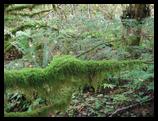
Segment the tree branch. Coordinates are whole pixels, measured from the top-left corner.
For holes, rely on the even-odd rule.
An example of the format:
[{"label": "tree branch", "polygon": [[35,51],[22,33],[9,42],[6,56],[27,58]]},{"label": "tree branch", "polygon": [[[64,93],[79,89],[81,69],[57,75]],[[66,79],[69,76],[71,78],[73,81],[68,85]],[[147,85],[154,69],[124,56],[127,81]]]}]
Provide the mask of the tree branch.
[{"label": "tree branch", "polygon": [[133,108],[143,103],[145,103],[149,102],[153,100],[153,98],[150,98],[150,99],[137,103],[124,107],[118,109],[113,112],[109,117],[112,117],[117,114],[125,111],[131,108]]},{"label": "tree branch", "polygon": [[[107,42],[109,43],[101,43],[93,47],[88,50],[87,50],[84,52],[76,56],[77,57],[79,57],[87,53],[88,53],[101,45],[105,45],[103,44],[108,45],[111,43]],[[109,41],[112,42],[114,41]]]},{"label": "tree branch", "polygon": [[40,4],[32,4],[30,5],[23,5],[19,6],[9,7],[10,8],[6,9],[6,12],[17,11],[18,10],[27,9],[27,8],[31,9],[38,5],[42,5]]},{"label": "tree branch", "polygon": [[[15,34],[17,31],[26,29],[27,28],[36,27],[38,24],[38,28],[44,27],[48,28],[46,27],[50,28],[51,27],[45,24],[41,24],[37,22],[33,23],[27,23],[17,27],[18,28],[16,28],[12,30],[11,29],[11,33]],[[54,30],[58,31],[58,28],[54,28],[52,27],[51,26],[52,30]]]},{"label": "tree branch", "polygon": [[51,11],[53,9],[48,9],[50,10],[44,10],[33,13],[22,13],[24,12],[19,13],[13,12],[9,14],[14,15],[27,16],[32,17],[38,14],[41,14],[42,13]]}]

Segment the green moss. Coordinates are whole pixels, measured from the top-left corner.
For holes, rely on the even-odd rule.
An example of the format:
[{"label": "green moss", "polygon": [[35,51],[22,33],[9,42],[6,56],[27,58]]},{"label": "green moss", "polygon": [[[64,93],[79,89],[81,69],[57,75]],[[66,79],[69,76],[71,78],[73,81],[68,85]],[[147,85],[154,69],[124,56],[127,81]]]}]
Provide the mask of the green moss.
[{"label": "green moss", "polygon": [[71,99],[71,95],[73,91],[73,89],[88,83],[92,84],[96,89],[98,85],[105,77],[106,72],[107,73],[114,74],[119,72],[122,70],[126,69],[128,70],[136,67],[143,64],[143,61],[138,60],[118,61],[114,60],[92,61],[86,61],[80,60],[72,56],[68,55],[64,55],[64,56],[55,57],[48,67],[44,68],[45,69],[39,68],[26,69],[18,70],[4,70],[4,80],[5,90],[20,90],[29,95],[31,95],[33,91],[33,90],[37,90],[39,94],[40,95],[44,97],[48,100],[50,104],[56,104],[56,108],[62,106],[60,107],[65,107],[67,103]]}]

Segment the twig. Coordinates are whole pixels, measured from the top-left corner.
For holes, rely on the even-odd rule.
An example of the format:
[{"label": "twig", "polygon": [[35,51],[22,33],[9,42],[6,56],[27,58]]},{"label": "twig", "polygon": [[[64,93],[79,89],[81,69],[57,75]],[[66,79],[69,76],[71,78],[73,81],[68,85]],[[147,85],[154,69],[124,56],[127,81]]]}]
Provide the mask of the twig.
[{"label": "twig", "polygon": [[153,64],[155,63],[151,61],[147,61],[142,63],[149,64]]},{"label": "twig", "polygon": [[109,43],[114,41],[110,41],[111,42],[104,43],[99,44],[93,47],[88,50],[87,50],[84,52],[76,56],[77,57],[79,57],[87,53],[88,53],[101,45],[105,45],[103,44],[107,45],[111,44]]},{"label": "twig", "polygon": [[135,107],[140,104],[144,103],[149,102],[154,99],[152,98],[149,99],[138,103],[137,103],[124,107],[118,109],[113,112],[109,117],[112,117],[118,113],[122,112],[128,109]]}]

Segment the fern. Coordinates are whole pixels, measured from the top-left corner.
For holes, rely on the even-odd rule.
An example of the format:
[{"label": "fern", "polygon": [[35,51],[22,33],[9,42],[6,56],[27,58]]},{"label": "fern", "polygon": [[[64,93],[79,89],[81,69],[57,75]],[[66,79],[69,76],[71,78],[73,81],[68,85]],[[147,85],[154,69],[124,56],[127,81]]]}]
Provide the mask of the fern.
[{"label": "fern", "polygon": [[104,88],[108,88],[113,89],[116,85],[104,83],[103,86]]},{"label": "fern", "polygon": [[153,81],[151,82],[147,85],[147,89],[148,91],[152,91],[153,93],[154,89],[154,82]]},{"label": "fern", "polygon": [[123,94],[115,94],[117,95],[112,96],[114,102],[118,104],[122,104],[127,102],[131,99]]}]

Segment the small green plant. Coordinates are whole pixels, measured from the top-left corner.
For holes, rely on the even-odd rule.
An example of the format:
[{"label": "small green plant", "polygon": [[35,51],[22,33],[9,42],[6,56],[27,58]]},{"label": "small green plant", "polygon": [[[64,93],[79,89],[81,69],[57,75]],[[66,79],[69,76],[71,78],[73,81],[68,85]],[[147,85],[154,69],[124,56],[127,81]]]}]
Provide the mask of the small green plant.
[{"label": "small green plant", "polygon": [[114,89],[112,88],[116,87],[116,85],[104,83],[103,85],[104,89],[107,88]]},{"label": "small green plant", "polygon": [[154,89],[154,82],[150,82],[147,86],[147,90],[150,91],[152,91],[153,93]]},{"label": "small green plant", "polygon": [[113,95],[113,101],[117,104],[122,104],[129,101],[129,98],[123,94],[115,94],[117,95]]},{"label": "small green plant", "polygon": [[5,103],[5,111],[9,113],[10,112],[30,112],[45,105],[46,105],[46,100],[40,97],[38,97],[35,99],[31,100],[27,99],[25,95],[18,92],[14,93],[7,93],[6,100],[7,100],[7,104],[5,101],[6,105]]},{"label": "small green plant", "polygon": [[14,46],[20,51],[25,54],[28,53],[29,49],[30,51],[29,46],[29,40],[30,42],[29,38],[31,38],[30,31],[17,31],[14,39],[16,40],[13,42],[12,43],[13,47]]},{"label": "small green plant", "polygon": [[21,94],[17,92],[18,93],[8,93],[7,96],[7,100],[8,102],[5,106],[5,111],[8,112],[22,112],[27,111],[31,103],[31,102],[27,100],[24,94]]},{"label": "small green plant", "polygon": [[95,103],[95,107],[97,110],[101,108],[102,104],[100,100],[97,99]]}]

